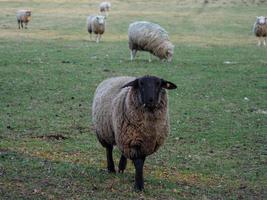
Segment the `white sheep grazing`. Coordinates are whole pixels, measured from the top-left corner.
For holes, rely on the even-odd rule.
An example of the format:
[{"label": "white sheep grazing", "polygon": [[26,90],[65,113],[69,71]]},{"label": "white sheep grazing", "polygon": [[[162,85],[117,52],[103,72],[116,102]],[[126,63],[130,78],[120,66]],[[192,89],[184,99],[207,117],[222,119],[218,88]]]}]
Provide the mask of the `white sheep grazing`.
[{"label": "white sheep grazing", "polygon": [[88,16],[87,21],[87,27],[88,31],[90,34],[90,38],[92,41],[92,33],[95,33],[96,35],[96,42],[98,43],[100,40],[101,36],[105,31],[105,16],[99,15],[93,16],[95,15],[90,15],[92,16]]},{"label": "white sheep grazing", "polygon": [[105,14],[103,15],[108,16],[108,13],[111,7],[111,3],[109,2],[101,2],[99,6],[101,14]]},{"label": "white sheep grazing", "polygon": [[127,158],[133,160],[135,168],[135,189],[140,190],[144,189],[143,168],[145,158],[157,151],[164,142],[169,132],[168,99],[166,89],[175,89],[176,85],[163,79],[153,76],[145,76],[140,78],[130,77],[117,77],[104,80],[97,88],[94,97],[92,108],[92,116],[94,128],[98,139],[102,146],[106,148],[107,158],[107,168],[109,172],[115,172],[114,162],[112,156],[113,146],[117,145],[122,154],[119,163],[119,172],[123,173],[126,167],[127,162]]},{"label": "white sheep grazing", "polygon": [[172,59],[174,49],[174,45],[169,41],[169,37],[167,32],[162,27],[157,24],[151,23],[152,22],[140,21],[136,21],[138,22],[131,23],[129,26],[128,33],[128,37],[129,47],[131,51],[131,60],[133,60],[136,55],[137,51],[147,51],[156,56],[160,58],[160,60],[166,59],[170,62]]},{"label": "white sheep grazing", "polygon": [[19,10],[16,12],[16,16],[18,24],[18,28],[20,29],[20,27],[23,28],[23,22],[25,25],[25,29],[27,29],[27,25],[31,18],[31,11],[29,10]]},{"label": "white sheep grazing", "polygon": [[266,46],[267,38],[267,17],[263,16],[258,16],[260,17],[256,17],[256,22],[255,22],[253,27],[253,31],[256,37],[258,37],[258,46],[261,46],[262,43],[265,47]]}]

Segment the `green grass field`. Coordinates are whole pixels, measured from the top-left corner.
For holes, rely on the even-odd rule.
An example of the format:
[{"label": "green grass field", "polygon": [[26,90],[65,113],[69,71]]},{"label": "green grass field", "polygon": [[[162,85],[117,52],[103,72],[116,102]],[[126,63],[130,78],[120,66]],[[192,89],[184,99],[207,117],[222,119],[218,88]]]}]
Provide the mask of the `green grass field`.
[{"label": "green grass field", "polygon": [[[267,1],[259,0],[227,1],[205,0],[169,0],[143,1],[114,0],[107,21],[106,32],[99,44],[90,41],[85,24],[87,15],[97,13],[99,1],[81,0],[77,1],[65,0],[24,0],[0,1],[0,190],[0,199],[194,199],[198,200],[219,199],[267,199],[267,48],[256,46],[257,42],[251,31],[256,16],[267,15]],[[99,144],[91,128],[91,107],[94,90],[101,81],[108,77],[124,75],[141,76],[147,74],[159,76],[176,84],[179,88],[169,92],[170,105],[171,133],[164,145],[158,152],[147,158],[144,169],[145,183],[145,192],[137,193],[133,191],[134,175],[134,168],[130,161],[124,174],[107,174],[106,169],[105,149]],[[149,64],[147,53],[138,53],[136,61],[131,63],[127,40],[127,31],[129,23],[138,20],[145,20],[158,23],[168,31],[175,48],[174,58],[171,63],[161,62],[154,56]],[[19,8],[30,8],[32,12],[32,20],[26,30],[18,30],[15,13]],[[115,148],[115,162],[118,163],[120,152]]]}]

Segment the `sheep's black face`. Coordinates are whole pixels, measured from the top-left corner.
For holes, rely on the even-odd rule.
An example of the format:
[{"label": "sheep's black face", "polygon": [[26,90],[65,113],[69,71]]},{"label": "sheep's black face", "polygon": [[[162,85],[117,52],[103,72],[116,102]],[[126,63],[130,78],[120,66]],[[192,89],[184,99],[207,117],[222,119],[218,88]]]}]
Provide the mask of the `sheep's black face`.
[{"label": "sheep's black face", "polygon": [[26,14],[26,16],[31,16],[31,12],[27,11]]},{"label": "sheep's black face", "polygon": [[176,85],[168,81],[166,81],[157,77],[151,76],[143,76],[145,77],[138,78],[122,87],[126,87],[131,86],[137,90],[139,103],[141,105],[148,109],[149,111],[153,111],[157,107],[160,102],[161,98],[161,95],[163,88],[168,89],[175,89]]},{"label": "sheep's black face", "polygon": [[139,103],[150,110],[153,110],[157,105],[160,101],[160,93],[162,89],[161,86],[161,79],[154,77],[143,77],[138,80],[139,101]]}]

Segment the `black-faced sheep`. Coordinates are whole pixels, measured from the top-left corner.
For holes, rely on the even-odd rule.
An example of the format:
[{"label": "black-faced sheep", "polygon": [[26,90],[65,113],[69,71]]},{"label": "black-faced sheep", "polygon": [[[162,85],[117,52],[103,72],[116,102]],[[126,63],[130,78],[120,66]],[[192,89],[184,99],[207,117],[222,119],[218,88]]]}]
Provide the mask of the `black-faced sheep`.
[{"label": "black-faced sheep", "polygon": [[101,14],[105,14],[103,15],[108,16],[108,13],[111,7],[111,3],[109,2],[101,2],[99,6],[99,7]]},{"label": "black-faced sheep", "polygon": [[265,47],[266,46],[267,40],[267,17],[261,16],[260,17],[256,17],[256,22],[255,22],[253,27],[253,31],[256,37],[258,37],[258,46],[261,46],[262,43]]},{"label": "black-faced sheep", "polygon": [[140,21],[136,21],[138,22],[131,23],[129,26],[128,33],[128,37],[129,47],[131,51],[131,60],[133,60],[136,55],[137,51],[147,51],[156,56],[160,58],[160,60],[166,59],[170,62],[172,59],[174,49],[174,45],[169,41],[169,37],[167,32],[162,27],[157,24],[151,23],[152,22]]},{"label": "black-faced sheep", "polygon": [[126,167],[127,158],[133,161],[135,168],[135,189],[139,190],[143,190],[144,186],[143,173],[143,166],[146,157],[157,151],[159,147],[163,144],[169,132],[168,99],[166,89],[175,89],[176,85],[170,82],[154,76],[145,76],[140,78],[130,77],[116,77],[105,80],[97,87],[94,98],[92,108],[92,116],[94,128],[99,142],[106,148],[107,164],[107,168],[109,172],[115,172],[115,169],[112,154],[113,146],[117,145],[122,154],[120,160],[118,169],[122,174]]},{"label": "black-faced sheep", "polygon": [[87,21],[87,29],[90,35],[90,39],[92,40],[92,33],[95,33],[96,35],[96,42],[98,43],[100,40],[102,34],[104,34],[105,30],[105,16],[97,15],[98,16],[91,15],[93,16],[88,16]]},{"label": "black-faced sheep", "polygon": [[25,25],[25,29],[27,29],[27,25],[31,18],[31,11],[29,10],[18,10],[16,14],[16,16],[18,24],[18,28],[20,29],[20,27],[23,28],[23,22]]}]

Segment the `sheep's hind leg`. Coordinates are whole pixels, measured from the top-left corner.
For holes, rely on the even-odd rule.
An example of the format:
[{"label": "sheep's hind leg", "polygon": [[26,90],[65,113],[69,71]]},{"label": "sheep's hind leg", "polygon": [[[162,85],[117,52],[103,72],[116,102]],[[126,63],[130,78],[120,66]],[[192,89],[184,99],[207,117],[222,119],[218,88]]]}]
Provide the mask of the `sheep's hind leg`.
[{"label": "sheep's hind leg", "polygon": [[263,44],[266,48],[267,37],[266,37],[264,38],[263,39]]},{"label": "sheep's hind leg", "polygon": [[145,158],[146,157],[142,158],[133,159],[133,161],[135,168],[135,184],[134,186],[135,190],[140,191],[142,191],[144,188],[144,182],[143,173],[143,169]]},{"label": "sheep's hind leg", "polygon": [[136,49],[132,49],[131,52],[131,61],[135,58],[137,51]]},{"label": "sheep's hind leg", "polygon": [[258,37],[258,45],[256,45],[260,47],[262,42],[261,40],[263,39],[260,37]]},{"label": "sheep's hind leg", "polygon": [[148,57],[148,61],[149,63],[152,62],[151,58],[151,54],[149,53]]},{"label": "sheep's hind leg", "polygon": [[112,151],[113,153],[113,145],[107,145],[106,148],[107,164],[107,168],[109,173],[114,173],[116,172],[115,169],[113,158]]},{"label": "sheep's hind leg", "polygon": [[18,19],[18,29],[20,29],[20,21]]},{"label": "sheep's hind leg", "polygon": [[100,36],[101,35],[97,34],[96,39],[96,43],[99,43]]},{"label": "sheep's hind leg", "polygon": [[119,170],[119,173],[123,173],[126,167],[127,163],[127,158],[123,155],[121,155],[120,161],[119,164],[119,168],[118,166]]}]

